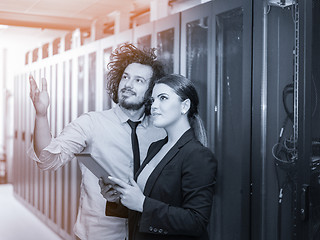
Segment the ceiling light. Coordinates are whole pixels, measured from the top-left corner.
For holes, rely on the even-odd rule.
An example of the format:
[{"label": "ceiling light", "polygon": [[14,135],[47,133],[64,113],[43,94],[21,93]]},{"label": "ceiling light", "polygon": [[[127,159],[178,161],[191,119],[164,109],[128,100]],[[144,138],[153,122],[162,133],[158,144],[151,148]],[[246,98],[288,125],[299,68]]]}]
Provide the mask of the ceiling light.
[{"label": "ceiling light", "polygon": [[6,25],[1,25],[0,23],[0,30],[5,29],[6,29],[10,26]]}]

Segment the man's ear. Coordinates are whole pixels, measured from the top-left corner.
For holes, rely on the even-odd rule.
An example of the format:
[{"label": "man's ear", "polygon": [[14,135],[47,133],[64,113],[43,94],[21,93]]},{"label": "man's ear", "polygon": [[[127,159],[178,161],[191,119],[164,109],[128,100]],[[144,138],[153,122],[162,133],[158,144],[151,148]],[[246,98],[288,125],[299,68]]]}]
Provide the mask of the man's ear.
[{"label": "man's ear", "polygon": [[182,114],[186,114],[189,110],[191,105],[191,103],[190,99],[186,99],[182,102],[181,107],[181,112]]}]

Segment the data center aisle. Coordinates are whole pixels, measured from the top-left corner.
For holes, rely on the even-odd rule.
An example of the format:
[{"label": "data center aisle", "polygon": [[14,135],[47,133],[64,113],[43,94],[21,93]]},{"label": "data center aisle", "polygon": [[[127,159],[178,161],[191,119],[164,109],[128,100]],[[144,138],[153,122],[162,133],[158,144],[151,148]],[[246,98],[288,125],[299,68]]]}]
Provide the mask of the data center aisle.
[{"label": "data center aisle", "polygon": [[8,184],[2,184],[0,187],[0,240],[42,240],[61,240],[61,238],[57,235],[34,215],[25,207],[18,201],[14,198],[13,193],[13,189],[12,185]]}]

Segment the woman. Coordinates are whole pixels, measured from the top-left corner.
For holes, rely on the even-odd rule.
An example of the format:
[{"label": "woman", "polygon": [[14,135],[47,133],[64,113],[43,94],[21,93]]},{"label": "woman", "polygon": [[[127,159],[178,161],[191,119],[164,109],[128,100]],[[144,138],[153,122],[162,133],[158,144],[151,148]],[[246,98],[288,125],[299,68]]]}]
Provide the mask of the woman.
[{"label": "woman", "polygon": [[[210,216],[213,199],[214,188],[217,164],[212,152],[206,147],[206,137],[201,120],[198,115],[198,95],[191,81],[182,76],[173,74],[156,81],[152,91],[152,99],[151,111],[154,126],[165,129],[168,137],[150,145],[147,156],[135,177],[136,182],[131,178],[129,183],[113,177],[109,178],[116,183],[115,190],[120,193],[120,203],[129,209],[129,240],[158,239],[208,239],[207,226]],[[106,195],[101,185],[103,195]]]}]

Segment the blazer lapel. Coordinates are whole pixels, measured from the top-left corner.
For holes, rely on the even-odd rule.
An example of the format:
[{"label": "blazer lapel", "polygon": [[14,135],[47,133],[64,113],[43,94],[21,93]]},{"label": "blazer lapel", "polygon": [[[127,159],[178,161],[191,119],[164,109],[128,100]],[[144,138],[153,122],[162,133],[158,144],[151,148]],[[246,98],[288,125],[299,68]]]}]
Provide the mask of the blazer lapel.
[{"label": "blazer lapel", "polygon": [[[168,152],[165,156],[156,167],[149,177],[146,183],[146,184],[144,191],[145,196],[149,196],[152,189],[157,179],[164,168],[174,157],[180,150],[181,146],[182,147],[188,142],[194,138],[192,129],[190,129],[185,132],[177,142]],[[150,153],[150,159],[148,156],[148,162],[152,159],[155,154],[159,151],[164,144],[162,144],[153,155],[152,158]],[[143,168],[147,163],[147,161],[144,161],[146,162],[139,170],[139,174]]]},{"label": "blazer lapel", "polygon": [[146,164],[150,162],[153,157],[159,152],[162,147],[162,146],[166,144],[168,140],[168,137],[165,137],[165,138],[159,141],[150,152],[146,157],[142,164],[138,170],[134,177],[135,180],[137,180],[137,178],[140,173],[146,165]]}]

